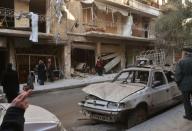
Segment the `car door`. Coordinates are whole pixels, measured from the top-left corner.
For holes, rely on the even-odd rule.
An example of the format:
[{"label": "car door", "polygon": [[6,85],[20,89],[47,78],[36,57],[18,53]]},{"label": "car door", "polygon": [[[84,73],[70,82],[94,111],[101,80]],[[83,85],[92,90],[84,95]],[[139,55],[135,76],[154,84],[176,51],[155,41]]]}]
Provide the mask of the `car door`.
[{"label": "car door", "polygon": [[174,78],[174,73],[170,71],[164,71],[168,82],[168,86],[170,89],[170,95],[169,99],[174,102],[175,101],[180,101],[181,99],[181,92],[179,90]]},{"label": "car door", "polygon": [[167,103],[166,103],[169,97],[170,90],[169,89],[167,85],[167,81],[163,72],[159,71],[154,71],[152,76],[151,91],[151,97],[152,95],[151,103],[153,108],[159,108],[165,106],[166,106]]}]

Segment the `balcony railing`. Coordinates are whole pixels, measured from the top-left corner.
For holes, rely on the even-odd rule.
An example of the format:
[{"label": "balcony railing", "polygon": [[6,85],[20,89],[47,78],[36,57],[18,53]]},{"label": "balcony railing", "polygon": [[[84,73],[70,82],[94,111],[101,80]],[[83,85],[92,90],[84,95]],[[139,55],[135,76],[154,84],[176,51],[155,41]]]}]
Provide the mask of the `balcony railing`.
[{"label": "balcony railing", "polygon": [[[86,32],[94,31],[97,32],[110,33],[118,35],[122,35],[123,37],[123,30],[122,30],[124,26],[123,24],[120,24],[116,22],[100,20],[94,20],[96,21],[91,21],[83,23]],[[147,28],[147,29],[134,26],[132,28],[132,36],[136,37],[147,38],[154,38],[153,32],[151,28]]]},{"label": "balcony railing", "polygon": [[138,1],[136,0],[128,0],[127,4],[131,7],[137,10],[144,12],[148,14],[150,14],[154,16],[159,16],[160,12],[158,8],[159,8],[159,5],[156,3],[152,2],[148,4],[146,3],[147,4]]},{"label": "balcony railing", "polygon": [[[15,10],[7,8],[1,7],[0,8],[0,28],[14,28],[14,23],[16,18],[17,19],[20,15],[21,14],[27,14],[30,12],[16,12]],[[43,15],[39,15],[39,22],[43,22],[46,21],[46,17]]]}]

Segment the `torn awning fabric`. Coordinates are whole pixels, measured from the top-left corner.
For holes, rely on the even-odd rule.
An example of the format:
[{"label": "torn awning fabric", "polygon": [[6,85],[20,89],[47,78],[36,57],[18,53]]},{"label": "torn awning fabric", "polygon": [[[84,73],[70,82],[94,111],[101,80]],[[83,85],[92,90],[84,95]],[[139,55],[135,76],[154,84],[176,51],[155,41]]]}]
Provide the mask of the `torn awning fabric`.
[{"label": "torn awning fabric", "polygon": [[94,0],[82,0],[80,1],[84,4],[93,4]]},{"label": "torn awning fabric", "polygon": [[110,10],[114,13],[118,12],[122,14],[124,16],[128,16],[128,11],[124,9],[119,8],[114,6],[111,6],[111,5],[100,2],[98,2],[94,0],[81,0],[82,5],[83,4],[87,4],[87,5],[91,4],[95,4],[95,6],[100,10],[109,12],[107,11]]},{"label": "torn awning fabric", "polygon": [[126,16],[128,16],[128,11],[123,9],[121,9],[117,7],[109,5],[104,3],[98,2],[95,1],[94,3],[99,10],[106,11],[110,10],[114,13],[118,13],[117,12],[121,13],[121,15]]}]

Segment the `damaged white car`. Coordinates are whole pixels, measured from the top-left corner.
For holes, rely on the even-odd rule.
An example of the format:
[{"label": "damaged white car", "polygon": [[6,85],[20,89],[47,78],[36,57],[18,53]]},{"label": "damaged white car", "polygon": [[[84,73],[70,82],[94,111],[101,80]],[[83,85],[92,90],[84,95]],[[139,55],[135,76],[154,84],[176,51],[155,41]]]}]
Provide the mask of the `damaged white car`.
[{"label": "damaged white car", "polygon": [[[66,131],[63,127],[59,119],[53,114],[45,109],[38,106],[32,105],[30,105],[25,112],[25,120],[24,131]],[[9,105],[8,103],[1,103],[0,106],[0,123],[2,123],[2,121],[7,109],[8,109]]]},{"label": "damaged white car", "polygon": [[122,71],[116,76],[112,82],[108,82],[97,84],[93,84],[83,88],[83,91],[89,95],[82,102],[78,103],[81,107],[84,114],[90,116],[90,118],[103,121],[110,122],[115,122],[120,121],[127,122],[128,126],[132,126],[145,120],[149,114],[180,101],[181,101],[181,94],[174,80],[174,75],[172,71],[163,69],[164,68],[152,66],[146,67],[131,67]]}]

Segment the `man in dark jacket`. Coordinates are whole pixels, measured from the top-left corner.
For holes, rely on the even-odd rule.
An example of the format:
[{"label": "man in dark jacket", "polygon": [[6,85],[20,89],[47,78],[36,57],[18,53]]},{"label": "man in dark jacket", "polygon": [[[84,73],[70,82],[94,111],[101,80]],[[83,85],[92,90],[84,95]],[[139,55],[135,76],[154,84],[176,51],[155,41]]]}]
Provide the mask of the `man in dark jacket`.
[{"label": "man in dark jacket", "polygon": [[7,110],[2,122],[1,126],[0,127],[0,131],[24,131],[24,124],[25,120],[24,117],[24,113],[28,106],[28,103],[26,99],[28,95],[29,96],[31,92],[31,90],[28,90],[23,92],[15,98],[12,102],[10,106]]},{"label": "man in dark jacket", "polygon": [[10,62],[7,66],[7,68],[5,72],[3,72],[2,77],[2,81],[1,85],[2,83],[4,93],[5,93],[8,100],[8,103],[12,102],[12,101],[16,96],[17,98],[17,96],[19,92],[19,85],[18,74],[16,70],[15,72],[12,68],[12,64]]},{"label": "man in dark jacket", "polygon": [[44,85],[44,82],[46,78],[46,68],[44,62],[41,60],[39,60],[38,71],[38,81],[40,85]]},{"label": "man in dark jacket", "polygon": [[177,84],[179,88],[182,93],[184,106],[185,111],[185,115],[184,118],[190,120],[192,120],[192,106],[190,101],[190,97],[192,94],[192,49],[190,48],[184,48],[183,51],[184,51],[184,55],[182,59],[180,60],[176,66],[175,75],[175,79]]}]

